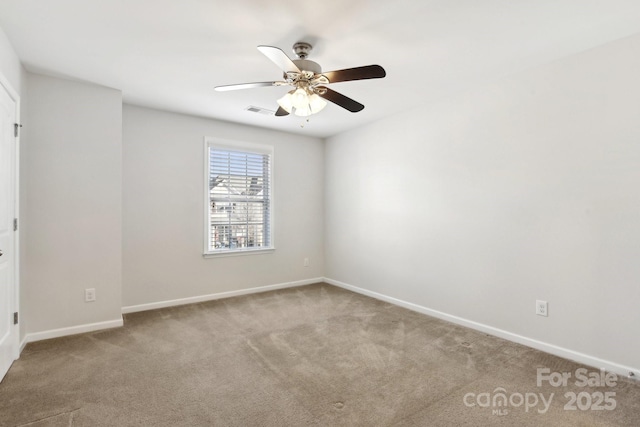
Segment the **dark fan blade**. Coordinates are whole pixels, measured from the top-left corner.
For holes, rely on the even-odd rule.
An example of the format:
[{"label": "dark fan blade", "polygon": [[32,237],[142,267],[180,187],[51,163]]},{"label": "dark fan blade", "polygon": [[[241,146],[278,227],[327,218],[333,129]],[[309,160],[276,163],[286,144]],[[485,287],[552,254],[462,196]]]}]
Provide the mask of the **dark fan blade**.
[{"label": "dark fan blade", "polygon": [[330,83],[367,79],[384,78],[386,75],[385,69],[378,65],[372,65],[347,69],[326,72],[322,73],[328,79]]},{"label": "dark fan blade", "polygon": [[284,116],[289,115],[289,113],[281,107],[279,107],[275,114],[275,116]]},{"label": "dark fan blade", "polygon": [[318,94],[323,98],[340,106],[352,112],[358,112],[364,109],[364,105],[363,105],[352,99],[346,96],[325,87],[319,87],[319,88],[327,91],[323,94]]},{"label": "dark fan blade", "polygon": [[257,47],[260,51],[285,72],[293,72],[300,73],[301,71],[289,57],[280,49],[276,47],[262,45]]},{"label": "dark fan blade", "polygon": [[218,86],[213,89],[219,91],[227,91],[245,89],[260,87],[271,86],[277,86],[281,82],[257,82],[253,83],[238,84]]}]

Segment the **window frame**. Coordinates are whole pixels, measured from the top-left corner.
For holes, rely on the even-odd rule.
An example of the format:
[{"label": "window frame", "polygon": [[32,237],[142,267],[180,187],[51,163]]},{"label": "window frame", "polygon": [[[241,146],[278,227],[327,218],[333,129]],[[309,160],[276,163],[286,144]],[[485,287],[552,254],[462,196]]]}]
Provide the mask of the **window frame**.
[{"label": "window frame", "polygon": [[[252,255],[271,253],[275,251],[275,240],[274,199],[275,195],[274,186],[274,148],[272,145],[252,143],[241,141],[229,140],[205,136],[204,139],[204,174],[203,188],[204,202],[204,236],[203,257],[207,258],[231,256]],[[211,233],[210,202],[210,148],[240,152],[265,155],[269,156],[270,171],[269,176],[269,246],[256,248],[210,249]]]}]

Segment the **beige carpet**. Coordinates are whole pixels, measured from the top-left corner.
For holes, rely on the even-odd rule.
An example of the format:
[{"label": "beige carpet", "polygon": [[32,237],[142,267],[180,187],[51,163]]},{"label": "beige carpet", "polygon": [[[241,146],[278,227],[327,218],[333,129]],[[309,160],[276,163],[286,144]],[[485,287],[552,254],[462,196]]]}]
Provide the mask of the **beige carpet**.
[{"label": "beige carpet", "polygon": [[[71,426],[434,426],[531,425],[560,426],[640,425],[640,384],[619,378],[616,387],[580,387],[573,376],[566,386],[553,387],[546,381],[538,388],[535,368],[546,367],[552,372],[574,372],[582,365],[324,284],[303,287],[128,315],[122,328],[29,344],[0,386],[0,426]],[[567,411],[565,393],[575,393],[582,408]],[[616,393],[594,407],[600,393]],[[492,399],[501,392],[508,398],[505,402]],[[546,411],[542,400],[551,401]],[[540,401],[534,406],[534,396]]]}]

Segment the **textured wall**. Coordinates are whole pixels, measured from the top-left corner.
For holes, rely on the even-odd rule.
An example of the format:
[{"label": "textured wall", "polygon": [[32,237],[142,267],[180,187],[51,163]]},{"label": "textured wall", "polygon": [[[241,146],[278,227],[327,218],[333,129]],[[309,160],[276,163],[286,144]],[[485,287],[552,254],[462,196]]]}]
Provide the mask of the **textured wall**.
[{"label": "textured wall", "polygon": [[[325,163],[326,277],[523,336],[640,369],[640,342],[632,338],[640,321],[639,301],[640,253],[640,102],[640,55],[639,35],[580,54],[431,106],[419,108],[327,140]],[[534,315],[535,299],[549,301],[549,318]]]},{"label": "textured wall", "polygon": [[[23,274],[21,288],[28,333],[33,333],[105,321],[121,319],[122,229],[122,100],[120,91],[99,86],[28,73],[27,118],[28,126],[27,149],[22,153],[23,203],[21,217],[28,230],[21,241],[26,255],[22,260]],[[96,288],[97,302],[84,303],[85,288]]]},{"label": "textured wall", "polygon": [[[124,158],[123,187],[123,307],[198,296],[321,277],[324,271],[323,248],[323,142],[318,139],[125,105],[123,122]],[[274,187],[274,237],[276,250],[272,253],[203,258],[204,226],[204,136],[270,145],[274,147],[273,183]],[[310,267],[303,267],[303,257],[310,258]]]}]

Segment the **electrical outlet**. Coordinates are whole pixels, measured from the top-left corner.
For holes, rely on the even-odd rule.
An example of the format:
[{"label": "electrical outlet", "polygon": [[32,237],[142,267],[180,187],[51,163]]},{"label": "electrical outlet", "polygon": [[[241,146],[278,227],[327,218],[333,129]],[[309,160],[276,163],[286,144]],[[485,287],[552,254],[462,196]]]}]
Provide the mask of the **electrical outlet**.
[{"label": "electrical outlet", "polygon": [[96,301],[96,292],[95,288],[87,288],[89,289],[85,289],[85,302],[92,302]]},{"label": "electrical outlet", "polygon": [[536,300],[536,314],[538,315],[547,317],[548,315],[548,303],[545,301],[540,300]]},{"label": "electrical outlet", "polygon": [[308,267],[310,265],[309,258],[304,258],[303,262],[303,266],[306,267]]}]

